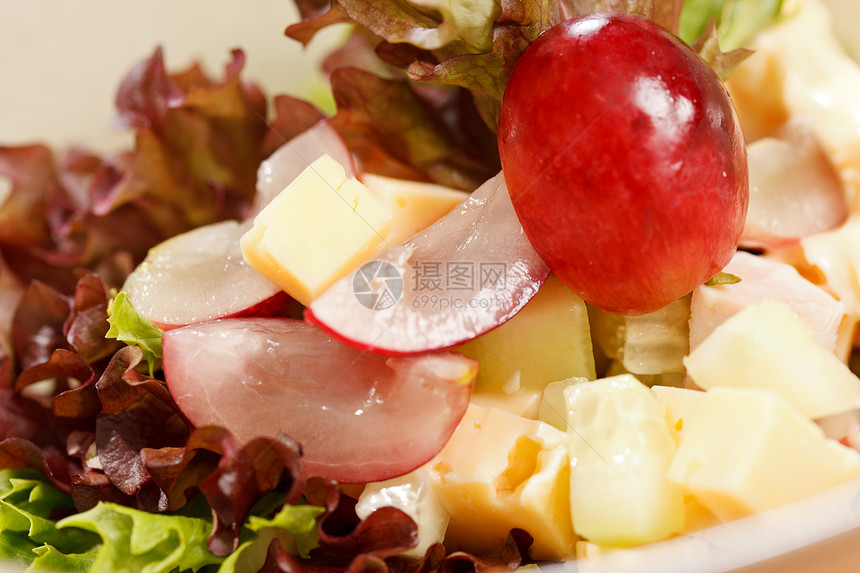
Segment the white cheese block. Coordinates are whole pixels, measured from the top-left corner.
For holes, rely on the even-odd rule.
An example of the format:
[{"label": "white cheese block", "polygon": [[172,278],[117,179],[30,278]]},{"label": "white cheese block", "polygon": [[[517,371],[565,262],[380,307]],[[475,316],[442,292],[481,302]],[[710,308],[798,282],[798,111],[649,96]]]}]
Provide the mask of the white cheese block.
[{"label": "white cheese block", "polygon": [[704,402],[685,433],[668,471],[668,477],[696,496],[697,500],[721,520],[732,520],[803,498],[860,476],[860,453],[824,437],[822,430],[782,397],[766,390],[743,388],[715,388],[708,391]]},{"label": "white cheese block", "polygon": [[679,444],[685,431],[695,417],[705,398],[705,392],[691,389],[656,385],[651,387],[664,406],[667,425],[674,440]]},{"label": "white cheese block", "polygon": [[515,415],[530,419],[538,419],[540,410],[544,406],[541,394],[529,388],[520,388],[511,392],[500,391],[474,392],[471,398],[471,403],[489,409],[496,408]]},{"label": "white cheese block", "polygon": [[431,544],[443,542],[449,519],[447,511],[432,486],[430,471],[427,464],[411,472],[389,480],[367,484],[358,498],[355,510],[359,518],[364,519],[377,509],[388,506],[398,508],[410,516],[418,527],[418,545],[404,554],[417,558],[422,558]]},{"label": "white cheese block", "polygon": [[807,416],[814,419],[837,414],[860,407],[860,379],[839,359],[815,340],[807,327],[791,310],[785,302],[766,301],[745,308],[718,326],[685,360],[688,374],[697,385],[706,389],[729,387],[763,388],[779,394],[788,400]]}]

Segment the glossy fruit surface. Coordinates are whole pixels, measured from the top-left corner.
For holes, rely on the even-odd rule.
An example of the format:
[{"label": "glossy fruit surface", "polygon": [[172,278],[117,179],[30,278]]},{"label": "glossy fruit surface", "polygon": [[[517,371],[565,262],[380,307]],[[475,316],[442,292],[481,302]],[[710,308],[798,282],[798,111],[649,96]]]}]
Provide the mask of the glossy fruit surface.
[{"label": "glossy fruit surface", "polygon": [[274,437],[282,432],[301,443],[304,454],[301,463],[310,476],[324,476],[346,484],[379,481],[407,473],[429,460],[443,447],[467,409],[478,364],[468,358],[449,352],[394,359],[362,352],[334,340],[321,331],[299,320],[283,318],[233,318],[194,324],[167,332],[163,338],[163,364],[167,386],[183,414],[197,427],[216,425],[226,428],[243,444],[258,436]]},{"label": "glossy fruit surface", "polygon": [[557,276],[589,302],[605,310],[625,314],[637,314],[653,311],[684,295],[719,271],[731,258],[742,229],[748,201],[748,180],[744,141],[730,98],[714,71],[678,39],[649,21],[622,14],[594,14],[562,22],[536,40],[518,60],[505,91],[499,125],[499,147],[503,168],[515,210],[532,245]]},{"label": "glossy fruit surface", "polygon": [[[304,315],[306,320],[344,342],[362,350],[397,356],[419,354],[452,348],[493,329],[513,317],[537,293],[550,272],[525,236],[512,206],[503,177],[499,174],[484,183],[456,208],[405,243],[387,249],[357,271],[342,278],[311,303]],[[365,272],[369,267],[376,275],[365,282]]]},{"label": "glossy fruit surface", "polygon": [[279,316],[296,304],[288,294],[244,262],[240,248],[239,239],[250,226],[250,222],[223,221],[203,226],[173,237],[152,248],[145,259],[127,278],[123,286],[133,306],[138,312],[164,330],[211,319],[242,316]]}]

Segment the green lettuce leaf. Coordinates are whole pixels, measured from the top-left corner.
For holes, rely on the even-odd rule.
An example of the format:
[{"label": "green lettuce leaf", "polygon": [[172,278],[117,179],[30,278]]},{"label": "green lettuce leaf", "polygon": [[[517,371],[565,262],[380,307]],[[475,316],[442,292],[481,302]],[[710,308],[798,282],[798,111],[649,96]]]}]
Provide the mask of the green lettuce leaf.
[{"label": "green lettuce leaf", "polygon": [[311,550],[319,546],[319,538],[317,518],[326,511],[325,507],[310,505],[295,505],[286,504],[271,518],[265,518],[254,515],[250,516],[245,528],[245,538],[239,548],[226,558],[219,569],[218,573],[233,573],[260,569],[265,562],[270,545],[273,540],[279,540],[282,546],[290,548],[291,552],[307,559]]},{"label": "green lettuce leaf", "polygon": [[686,0],[681,13],[679,35],[687,43],[692,44],[705,33],[710,20],[715,20],[719,42],[723,49],[730,51],[744,46],[761,30],[772,24],[779,16],[783,0]]},{"label": "green lettuce leaf", "polygon": [[65,571],[73,573],[86,573],[90,571],[97,555],[99,550],[98,546],[84,553],[63,553],[52,546],[48,545],[44,545],[33,550],[38,556],[33,562],[27,573],[41,571]]},{"label": "green lettuce leaf", "polygon": [[[86,531],[60,531],[52,518],[53,512],[74,507],[71,498],[52,487],[38,471],[30,469],[0,469],[0,560],[16,562],[24,565],[41,563],[42,556],[52,552],[68,554],[70,565],[79,561],[74,555],[91,550],[99,540]],[[59,571],[70,570],[52,562],[51,569]]]},{"label": "green lettuce leaf", "polygon": [[294,536],[298,553],[303,557],[307,557],[310,551],[319,545],[319,538],[317,526],[317,518],[325,512],[325,507],[310,505],[293,505],[285,504],[275,516],[269,519],[251,515],[247,525],[248,529],[259,533],[266,528],[276,528],[285,530]]},{"label": "green lettuce leaf", "polygon": [[97,533],[103,541],[94,558],[90,569],[93,573],[123,571],[139,571],[143,573],[153,573],[189,570],[196,571],[207,565],[220,563],[222,559],[211,554],[206,545],[212,524],[207,520],[177,515],[154,514],[102,501],[92,509],[63,519],[56,525],[67,532],[76,529]]},{"label": "green lettuce leaf", "polygon": [[114,338],[126,344],[137,346],[143,351],[143,358],[148,363],[150,376],[154,376],[154,372],[158,369],[162,353],[162,339],[163,331],[150,321],[141,315],[134,309],[125,292],[121,290],[111,302],[108,309],[108,321],[111,325],[105,337]]}]

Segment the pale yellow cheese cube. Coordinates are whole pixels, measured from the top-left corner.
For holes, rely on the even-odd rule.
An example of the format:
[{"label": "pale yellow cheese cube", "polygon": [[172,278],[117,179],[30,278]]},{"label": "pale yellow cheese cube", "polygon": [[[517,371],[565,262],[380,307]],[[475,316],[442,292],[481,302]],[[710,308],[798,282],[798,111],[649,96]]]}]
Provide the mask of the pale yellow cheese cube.
[{"label": "pale yellow cheese cube", "polygon": [[654,385],[652,389],[665,407],[667,424],[671,434],[676,443],[680,442],[685,430],[695,417],[705,398],[705,392],[691,389]]},{"label": "pale yellow cheese cube", "polygon": [[385,240],[390,246],[399,245],[434,223],[468,197],[468,193],[439,185],[428,183],[392,178],[373,174],[365,174],[361,176],[364,184],[379,200],[393,211],[393,220],[391,229]]},{"label": "pale yellow cheese cube", "polygon": [[470,403],[489,409],[496,408],[515,415],[530,419],[538,419],[538,414],[543,404],[541,394],[529,388],[520,388],[511,392],[505,392],[504,390],[484,392],[473,392]]},{"label": "pale yellow cheese cube", "polygon": [[391,229],[392,211],[355,179],[346,177],[343,167],[325,154],[307,168],[256,216],[253,227],[241,238],[242,255],[247,263],[304,305],[308,304],[334,282],[359,266],[386,245],[385,238]]},{"label": "pale yellow cheese cube", "polygon": [[[651,387],[665,407],[665,415],[667,426],[676,444],[680,443],[687,429],[695,418],[699,409],[704,402],[706,395],[704,391],[682,388],[656,385]],[[676,533],[683,534],[698,531],[717,524],[719,520],[692,495],[686,494],[684,498],[684,526]]]},{"label": "pale yellow cheese cube", "polygon": [[771,391],[748,388],[713,388],[706,393],[705,399],[685,433],[668,471],[669,479],[681,485],[695,496],[699,502],[720,519],[726,521],[745,516],[803,498],[860,476],[860,453],[825,437],[822,430],[785,399]]},{"label": "pale yellow cheese cube", "polygon": [[813,419],[845,412],[860,407],[860,379],[840,360],[816,341],[807,327],[785,302],[768,300],[757,304],[749,305],[717,326],[684,360],[689,375],[696,384],[705,389],[720,387],[747,387],[768,389],[786,398],[805,414]]},{"label": "pale yellow cheese cube", "polygon": [[575,538],[571,522],[568,491],[569,467],[564,434],[544,423],[519,417],[500,410],[471,405],[454,434],[431,466],[434,488],[450,516],[445,546],[477,553],[488,551],[501,545],[512,528],[523,528],[535,537],[530,553],[534,559],[561,560],[575,555]]}]

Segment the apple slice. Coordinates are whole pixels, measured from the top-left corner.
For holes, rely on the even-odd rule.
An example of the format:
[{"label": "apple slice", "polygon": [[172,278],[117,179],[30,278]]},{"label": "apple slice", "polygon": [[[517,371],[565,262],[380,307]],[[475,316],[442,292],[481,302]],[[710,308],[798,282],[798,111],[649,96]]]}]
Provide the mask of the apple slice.
[{"label": "apple slice", "polygon": [[783,125],[772,137],[765,137],[748,145],[748,163],[750,183],[749,209],[740,242],[744,247],[773,248],[796,242],[803,237],[833,229],[845,222],[850,211],[847,197],[840,174],[819,142],[811,126],[801,120],[792,120]]},{"label": "apple slice", "polygon": [[145,259],[126,279],[123,289],[136,310],[164,330],[211,319],[236,316],[269,316],[283,313],[291,304],[297,304],[280,288],[245,263],[241,254],[239,238],[251,227],[251,222],[226,221],[204,226],[176,236],[152,248]]},{"label": "apple slice", "polygon": [[280,147],[261,163],[257,173],[256,196],[255,196],[252,215],[260,211],[305,169],[316,160],[326,154],[330,156],[344,167],[348,179],[355,176],[355,167],[351,153],[343,140],[328,120],[324,119]]},{"label": "apple slice", "polygon": [[498,326],[512,317],[534,296],[549,274],[549,269],[530,245],[514,212],[501,172],[472,193],[470,197],[436,223],[401,246],[391,247],[353,273],[341,279],[315,300],[305,312],[305,319],[357,348],[392,355],[406,355],[451,348]]},{"label": "apple slice", "polygon": [[466,410],[478,364],[453,352],[396,358],[363,353],[340,343],[303,321],[283,318],[235,318],[196,324],[166,332],[163,338],[163,365],[168,388],[180,409],[195,426],[218,425],[230,430],[242,443],[258,436],[275,436],[283,432],[303,444],[303,465],[310,476],[323,476],[345,483],[360,483],[383,480],[410,472],[440,452]]}]

